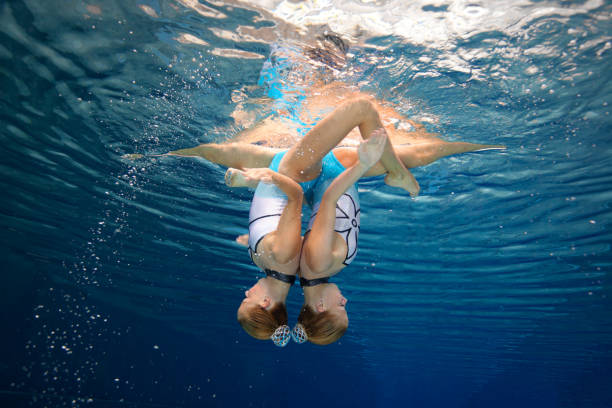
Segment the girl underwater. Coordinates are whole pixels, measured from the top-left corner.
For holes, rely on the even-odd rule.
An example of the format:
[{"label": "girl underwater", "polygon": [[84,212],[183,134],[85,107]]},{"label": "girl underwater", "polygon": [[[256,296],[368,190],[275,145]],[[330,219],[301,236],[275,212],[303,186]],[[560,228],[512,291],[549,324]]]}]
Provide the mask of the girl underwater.
[{"label": "girl underwater", "polygon": [[[348,326],[348,319],[344,307],[346,303],[336,285],[328,282],[329,277],[350,263],[355,256],[359,226],[359,203],[355,183],[382,155],[387,139],[386,134],[381,129],[358,147],[358,159],[349,169],[343,169],[339,163],[334,163],[333,152],[323,160],[321,172],[315,183],[298,183],[268,168],[239,170],[229,168],[226,174],[226,183],[232,187],[257,187],[251,206],[248,245],[253,262],[266,272],[266,276],[245,293],[245,297],[238,310],[238,320],[247,333],[258,339],[272,339],[276,345],[283,346],[289,341],[289,330],[284,303],[299,267],[301,285],[304,290],[305,302],[298,323],[292,332],[294,340],[301,342],[308,340],[317,344],[328,344],[340,338]],[[303,194],[302,186],[314,195],[314,208],[308,230],[302,242],[301,237],[301,206]]]},{"label": "girl underwater", "polygon": [[[291,148],[286,150],[242,142],[222,144],[204,144],[197,147],[172,151],[166,155],[200,157],[230,168],[226,174],[226,183],[230,186],[257,186],[250,210],[248,239],[239,236],[238,241],[247,244],[253,262],[267,274],[245,293],[245,298],[238,311],[238,320],[247,333],[258,339],[272,339],[276,345],[286,345],[290,335],[285,304],[285,299],[298,271],[306,299],[293,332],[294,339],[322,345],[332,343],[341,337],[348,326],[348,319],[344,307],[346,302],[336,285],[328,282],[328,278],[350,264],[356,253],[359,228],[359,203],[355,182],[361,177],[384,175],[386,184],[406,190],[414,197],[419,193],[419,185],[407,168],[425,165],[445,156],[465,152],[504,147],[500,146],[445,141],[429,137],[415,144],[394,146],[390,141],[374,101],[360,95],[342,104],[317,124]],[[367,143],[358,147],[337,147],[355,127],[367,142],[372,136],[381,146],[380,158],[371,163],[359,153],[371,149]],[[303,242],[300,237],[300,213],[304,197],[314,210]]]},{"label": "girl underwater", "polygon": [[[300,49],[318,68],[308,86],[295,85],[300,81],[279,81],[279,77],[292,72],[292,49],[277,46],[262,69],[260,85],[267,85],[275,114],[242,131],[229,143],[210,143],[166,153],[173,156],[200,157],[229,168],[225,181],[231,187],[256,187],[249,215],[249,234],[237,238],[238,242],[248,247],[251,259],[266,275],[247,291],[236,315],[245,332],[258,339],[272,339],[276,345],[285,346],[292,335],[297,342],[307,341],[322,345],[337,341],[348,327],[345,299],[336,285],[328,279],[351,263],[356,254],[360,222],[360,206],[355,182],[361,177],[385,175],[385,184],[406,190],[412,197],[419,194],[419,185],[408,169],[429,164],[442,157],[460,153],[505,147],[461,142],[447,142],[425,131],[423,126],[403,117],[388,103],[383,103],[345,83],[321,80],[325,73],[343,68],[348,47],[338,36],[326,34],[318,38],[318,46]],[[289,290],[299,273],[305,299],[295,329],[290,331],[285,301]],[[304,200],[312,207],[312,215],[303,239],[301,235],[301,211]],[[237,122],[249,123],[248,114],[239,108],[232,115]]]}]

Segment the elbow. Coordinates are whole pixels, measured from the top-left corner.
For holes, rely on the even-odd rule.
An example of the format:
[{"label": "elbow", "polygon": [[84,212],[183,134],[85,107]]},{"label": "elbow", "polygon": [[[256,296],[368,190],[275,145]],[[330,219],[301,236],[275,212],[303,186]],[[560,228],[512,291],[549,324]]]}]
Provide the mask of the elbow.
[{"label": "elbow", "polygon": [[282,176],[277,173],[272,177],[275,177],[278,183],[279,188],[286,194],[289,201],[293,203],[297,204],[301,207],[303,200],[304,193],[302,187],[296,182],[290,178],[285,176]]},{"label": "elbow", "polygon": [[275,252],[275,254],[274,258],[276,262],[283,265],[286,264],[291,261],[294,257],[289,256],[287,251],[284,255],[281,251],[281,253]]},{"label": "elbow", "polygon": [[294,259],[298,256],[299,248],[297,251],[293,248],[288,248],[282,245],[275,245],[272,249],[274,259],[277,263],[282,264],[286,264]]},{"label": "elbow", "polygon": [[292,190],[288,195],[288,199],[289,199],[301,208],[303,201],[303,191],[301,187],[302,186],[297,185],[293,192]]},{"label": "elbow", "polygon": [[318,275],[326,273],[331,267],[333,263],[332,257],[328,257],[318,256],[317,254],[313,253],[312,249],[305,248],[305,252],[304,254],[306,263],[308,267],[314,274]]},{"label": "elbow", "polygon": [[379,115],[375,105],[372,98],[368,98],[360,96],[351,100],[349,103],[350,108],[354,110],[356,117],[363,119],[361,120],[370,119],[378,119]]}]

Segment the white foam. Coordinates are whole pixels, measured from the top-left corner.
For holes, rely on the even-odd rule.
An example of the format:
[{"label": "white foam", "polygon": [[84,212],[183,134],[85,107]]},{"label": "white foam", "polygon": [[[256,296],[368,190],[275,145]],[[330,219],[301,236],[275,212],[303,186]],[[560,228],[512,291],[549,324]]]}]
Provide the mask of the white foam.
[{"label": "white foam", "polygon": [[289,23],[298,26],[327,26],[336,32],[358,38],[364,33],[368,36],[377,35],[393,35],[402,37],[414,44],[446,48],[458,38],[466,38],[482,32],[497,31],[512,34],[534,19],[549,15],[568,17],[575,14],[586,13],[604,5],[604,0],[591,0],[582,5],[573,5],[569,7],[561,2],[545,1],[534,2],[526,0],[457,0],[453,1],[435,0],[312,0],[302,1],[280,0],[250,0],[248,5],[258,7]]}]

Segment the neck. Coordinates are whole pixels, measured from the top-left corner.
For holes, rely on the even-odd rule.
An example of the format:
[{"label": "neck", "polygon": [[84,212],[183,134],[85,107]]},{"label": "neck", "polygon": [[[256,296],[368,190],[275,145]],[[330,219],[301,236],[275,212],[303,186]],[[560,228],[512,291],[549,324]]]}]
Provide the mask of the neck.
[{"label": "neck", "polygon": [[285,301],[291,286],[287,283],[278,280],[270,277],[266,277],[262,279],[265,285],[269,295],[274,302],[278,302],[285,303]]}]

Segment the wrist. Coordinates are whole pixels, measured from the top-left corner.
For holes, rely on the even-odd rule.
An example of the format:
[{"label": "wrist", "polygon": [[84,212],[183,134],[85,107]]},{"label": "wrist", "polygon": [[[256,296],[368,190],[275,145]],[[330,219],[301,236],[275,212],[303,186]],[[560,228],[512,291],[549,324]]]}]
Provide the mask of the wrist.
[{"label": "wrist", "polygon": [[274,171],[271,177],[273,181],[289,198],[294,199],[303,196],[303,191],[300,185],[295,181],[289,177],[283,175],[275,172]]},{"label": "wrist", "polygon": [[290,190],[291,198],[294,200],[300,200],[300,202],[303,198],[303,191],[301,186],[296,182],[292,180],[292,182]]}]

